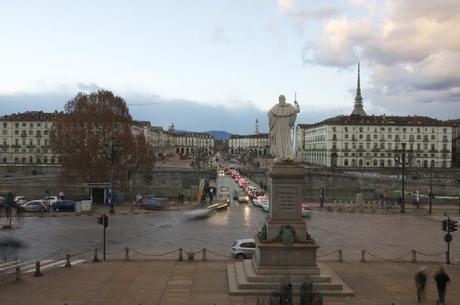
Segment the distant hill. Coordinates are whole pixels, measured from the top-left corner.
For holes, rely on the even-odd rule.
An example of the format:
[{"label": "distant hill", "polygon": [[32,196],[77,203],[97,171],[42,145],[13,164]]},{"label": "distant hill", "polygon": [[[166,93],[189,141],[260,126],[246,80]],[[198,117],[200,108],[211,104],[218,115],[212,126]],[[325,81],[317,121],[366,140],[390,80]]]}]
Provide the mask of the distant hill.
[{"label": "distant hill", "polygon": [[211,135],[217,140],[225,140],[229,138],[232,134],[225,131],[221,131],[211,130],[212,131],[207,131],[205,132]]}]

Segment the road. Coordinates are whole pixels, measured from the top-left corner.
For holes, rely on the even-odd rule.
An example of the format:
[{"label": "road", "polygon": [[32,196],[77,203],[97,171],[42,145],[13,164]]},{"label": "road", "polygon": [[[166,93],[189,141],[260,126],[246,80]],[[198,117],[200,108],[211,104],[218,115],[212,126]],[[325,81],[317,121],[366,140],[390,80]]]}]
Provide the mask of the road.
[{"label": "road", "polygon": [[[108,257],[112,254],[122,257],[122,251],[126,247],[145,253],[162,253],[182,247],[189,251],[207,248],[226,256],[232,243],[236,239],[252,237],[259,231],[267,215],[259,207],[233,202],[227,210],[217,212],[205,219],[191,220],[186,211],[160,211],[147,215],[119,216],[109,217],[109,226],[107,230]],[[365,249],[383,257],[395,257],[405,254],[413,249],[427,253],[439,253],[446,250],[439,219],[400,215],[381,215],[321,212],[316,211],[310,219],[306,219],[309,232],[321,245],[319,255],[339,249],[343,250],[346,259],[358,260],[360,251]],[[96,246],[101,250],[102,226],[96,223],[96,216],[70,217],[29,217],[22,220],[20,229],[8,231],[0,231],[0,237],[12,236],[21,239],[29,246],[19,252],[19,258],[24,259],[50,258],[57,255],[62,256],[69,253],[91,252]],[[452,246],[454,261],[460,259],[460,233],[455,232]],[[219,177],[217,182],[218,186],[224,185],[230,188],[230,192],[237,187],[230,177]],[[441,260],[442,256],[436,258]]]}]

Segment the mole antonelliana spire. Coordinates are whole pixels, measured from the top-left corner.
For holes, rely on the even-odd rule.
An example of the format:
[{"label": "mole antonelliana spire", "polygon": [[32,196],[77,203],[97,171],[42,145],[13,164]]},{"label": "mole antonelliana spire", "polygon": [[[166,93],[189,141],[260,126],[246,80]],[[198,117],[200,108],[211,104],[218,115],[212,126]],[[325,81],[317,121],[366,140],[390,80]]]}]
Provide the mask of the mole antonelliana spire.
[{"label": "mole antonelliana spire", "polygon": [[353,112],[352,111],[351,115],[368,116],[367,115],[363,108],[363,99],[361,95],[360,80],[360,64],[358,60],[358,71],[357,86],[355,100]]}]

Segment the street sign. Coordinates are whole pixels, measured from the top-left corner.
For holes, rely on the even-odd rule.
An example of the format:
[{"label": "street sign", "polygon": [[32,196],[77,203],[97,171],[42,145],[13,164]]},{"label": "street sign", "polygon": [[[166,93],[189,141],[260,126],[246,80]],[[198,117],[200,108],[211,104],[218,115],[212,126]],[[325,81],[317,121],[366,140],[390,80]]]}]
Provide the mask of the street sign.
[{"label": "street sign", "polygon": [[444,240],[446,243],[450,243],[452,240],[452,236],[451,234],[448,234],[444,235]]}]

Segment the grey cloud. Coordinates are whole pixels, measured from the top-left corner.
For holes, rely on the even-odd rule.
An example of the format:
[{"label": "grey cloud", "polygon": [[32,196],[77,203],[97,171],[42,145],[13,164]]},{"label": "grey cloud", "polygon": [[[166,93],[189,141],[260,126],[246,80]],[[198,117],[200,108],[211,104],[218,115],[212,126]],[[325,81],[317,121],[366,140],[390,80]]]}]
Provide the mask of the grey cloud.
[{"label": "grey cloud", "polygon": [[85,83],[78,82],[77,85],[78,90],[86,92],[92,92],[97,91],[102,89],[104,89],[95,83],[89,83],[85,84]]},{"label": "grey cloud", "polygon": [[[206,105],[193,101],[182,99],[165,99],[157,95],[146,95],[136,94],[124,95],[114,92],[114,93],[123,97],[129,105],[130,112],[134,119],[151,121],[153,125],[167,128],[172,122],[177,129],[193,131],[224,130],[233,133],[247,134],[255,132],[255,119],[259,120],[261,132],[268,132],[268,121],[266,112],[258,108],[250,102],[244,102],[234,103],[242,106],[235,108],[231,108],[215,105]],[[72,98],[77,92],[72,95],[62,94],[58,95],[34,94],[0,95],[0,103],[1,115],[34,110],[47,112],[62,111],[66,102]],[[327,111],[314,113],[302,111],[298,117],[297,123],[312,123],[339,114],[335,108]]]}]

